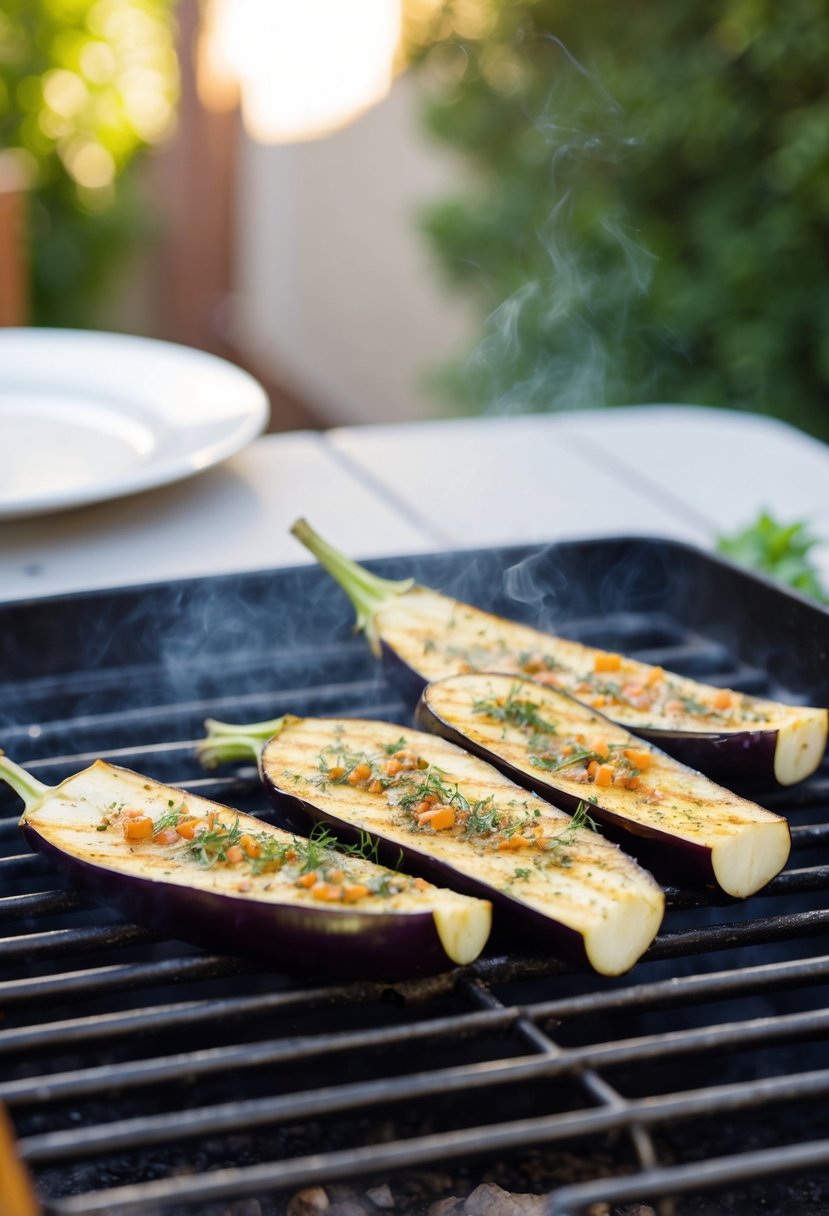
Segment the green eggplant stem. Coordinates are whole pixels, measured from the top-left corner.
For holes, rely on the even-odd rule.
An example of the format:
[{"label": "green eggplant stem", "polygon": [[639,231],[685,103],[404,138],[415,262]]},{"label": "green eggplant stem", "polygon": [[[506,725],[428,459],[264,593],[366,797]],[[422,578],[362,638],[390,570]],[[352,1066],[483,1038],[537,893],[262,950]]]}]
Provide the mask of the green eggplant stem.
[{"label": "green eggplant stem", "polygon": [[382,578],[372,573],[337,550],[316,533],[304,519],[298,519],[292,527],[291,532],[318,560],[323,567],[346,593],[356,611],[356,629],[364,631],[374,653],[379,655],[379,644],[374,625],[375,614],[396,597],[412,589],[415,584],[413,579],[395,581]]},{"label": "green eggplant stem", "polygon": [[47,795],[52,792],[52,788],[42,783],[0,751],[0,778],[14,790],[24,802],[25,808],[24,815],[39,806]]},{"label": "green eggplant stem", "polygon": [[284,715],[278,719],[248,724],[232,724],[209,719],[205,723],[207,736],[197,744],[197,754],[202,764],[207,768],[214,768],[221,764],[239,760],[253,760],[258,763],[263,746],[268,740],[279,733],[291,715]]}]

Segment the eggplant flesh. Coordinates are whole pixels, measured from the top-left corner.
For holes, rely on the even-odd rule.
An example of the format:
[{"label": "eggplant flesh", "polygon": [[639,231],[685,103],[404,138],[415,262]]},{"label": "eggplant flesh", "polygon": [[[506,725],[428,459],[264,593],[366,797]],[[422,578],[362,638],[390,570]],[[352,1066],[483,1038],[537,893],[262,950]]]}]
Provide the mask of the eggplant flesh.
[{"label": "eggplant flesh", "polygon": [[729,896],[744,898],[760,889],[785,866],[792,843],[786,820],[725,789],[627,732],[624,728],[561,691],[507,675],[471,674],[447,678],[425,688],[416,718],[426,728],[473,751],[524,784],[568,807],[589,799],[591,815],[633,844],[647,842],[648,853],[683,880],[695,879],[713,883]]},{"label": "eggplant flesh", "polygon": [[[342,854],[320,839],[308,841],[231,809],[99,761],[55,787],[29,799],[20,825],[28,842],[89,895],[148,928],[211,949],[260,958],[285,969],[352,977],[403,979],[471,962],[484,946],[491,928],[491,906],[485,901],[438,889],[383,867],[362,856]],[[154,834],[132,838],[144,831],[151,820]]]},{"label": "eggplant flesh", "polygon": [[372,837],[387,860],[400,857],[408,870],[473,895],[485,896],[508,915],[521,946],[541,946],[608,976],[627,971],[648,947],[660,926],[664,910],[664,894],[651,876],[615,846],[556,807],[517,786],[492,767],[442,739],[387,723],[361,720],[300,719],[287,716],[261,752],[260,769],[267,789],[282,813],[321,822],[345,839]]},{"label": "eggplant flesh", "polygon": [[792,785],[814,773],[826,752],[829,716],[827,708],[794,706],[707,685],[645,663],[518,624],[413,583],[384,580],[346,558],[316,534],[303,520],[291,529],[347,593],[357,609],[359,626],[413,705],[425,685],[452,675],[481,671],[505,672],[564,690],[641,736],[654,742],[680,760],[722,779],[748,784]]}]

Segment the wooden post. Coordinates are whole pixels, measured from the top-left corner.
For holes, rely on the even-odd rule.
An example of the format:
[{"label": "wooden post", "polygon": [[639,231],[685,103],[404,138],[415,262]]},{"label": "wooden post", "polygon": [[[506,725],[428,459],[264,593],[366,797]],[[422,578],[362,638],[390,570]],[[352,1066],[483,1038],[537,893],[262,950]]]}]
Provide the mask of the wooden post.
[{"label": "wooden post", "polygon": [[241,124],[238,109],[209,110],[199,101],[194,51],[200,18],[199,0],[180,0],[177,10],[181,88],[178,129],[168,145],[147,158],[147,179],[152,198],[163,218],[165,232],[157,247],[150,291],[155,335],[197,347],[228,358],[242,366],[263,382],[272,404],[270,431],[321,427],[322,421],[314,406],[278,382],[232,339],[227,322],[234,289],[234,249],[233,228],[236,185],[236,156]]},{"label": "wooden post", "polygon": [[0,153],[0,326],[26,325],[29,315],[29,295],[28,262],[25,227],[25,179],[16,159],[8,153]]}]

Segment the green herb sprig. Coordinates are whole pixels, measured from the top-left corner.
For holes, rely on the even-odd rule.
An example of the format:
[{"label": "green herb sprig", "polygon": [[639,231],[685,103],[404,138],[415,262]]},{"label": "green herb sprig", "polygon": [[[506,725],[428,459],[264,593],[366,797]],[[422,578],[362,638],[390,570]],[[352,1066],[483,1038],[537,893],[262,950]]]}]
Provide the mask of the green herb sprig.
[{"label": "green herb sprig", "polygon": [[557,733],[557,725],[541,716],[538,705],[530,699],[518,697],[519,687],[515,685],[509,692],[505,701],[501,702],[495,699],[480,699],[473,703],[473,712],[487,716],[497,721],[523,728],[532,728],[537,735],[553,735]]},{"label": "green herb sprig", "polygon": [[754,522],[736,533],[719,535],[716,539],[717,550],[741,565],[764,574],[823,603],[829,603],[829,594],[822,583],[810,554],[821,541],[809,532],[809,526],[804,520],[785,524],[763,511]]},{"label": "green herb sprig", "polygon": [[189,844],[187,849],[188,855],[207,869],[218,862],[225,862],[227,858],[227,851],[231,846],[238,845],[243,833],[237,816],[230,828],[219,825],[211,829],[207,829],[197,833]]}]

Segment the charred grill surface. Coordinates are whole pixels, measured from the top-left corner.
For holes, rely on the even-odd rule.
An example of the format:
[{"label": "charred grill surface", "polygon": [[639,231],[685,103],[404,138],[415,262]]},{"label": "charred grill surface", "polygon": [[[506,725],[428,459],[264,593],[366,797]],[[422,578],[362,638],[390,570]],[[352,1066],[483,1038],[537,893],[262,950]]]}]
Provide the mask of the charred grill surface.
[{"label": "charred grill surface", "polygon": [[[593,1204],[660,1203],[671,1194],[687,1216],[722,1211],[829,1213],[829,865],[829,770],[825,766],[805,785],[752,798],[791,819],[794,849],[788,867],[764,892],[741,905],[698,889],[671,889],[665,927],[644,962],[614,982],[574,972],[555,960],[517,954],[499,937],[473,967],[397,986],[290,978],[235,959],[207,955],[137,928],[62,888],[43,860],[27,853],[17,827],[17,802],[0,793],[0,1088],[48,1212],[241,1212],[255,1199],[263,1213],[282,1213],[289,1195],[301,1186],[389,1183],[400,1212],[424,1212],[441,1195],[466,1193],[485,1178],[516,1191],[553,1192],[550,1213],[574,1216]],[[58,781],[98,756],[261,816],[272,814],[252,767],[205,778],[191,749],[206,716],[247,721],[289,712],[408,719],[408,709],[350,628],[349,606],[317,570],[301,569],[1,607],[0,745],[45,782]],[[768,695],[827,704],[828,614],[678,544],[616,541],[416,559],[375,565],[386,576],[406,575],[488,608],[711,681]]]}]

